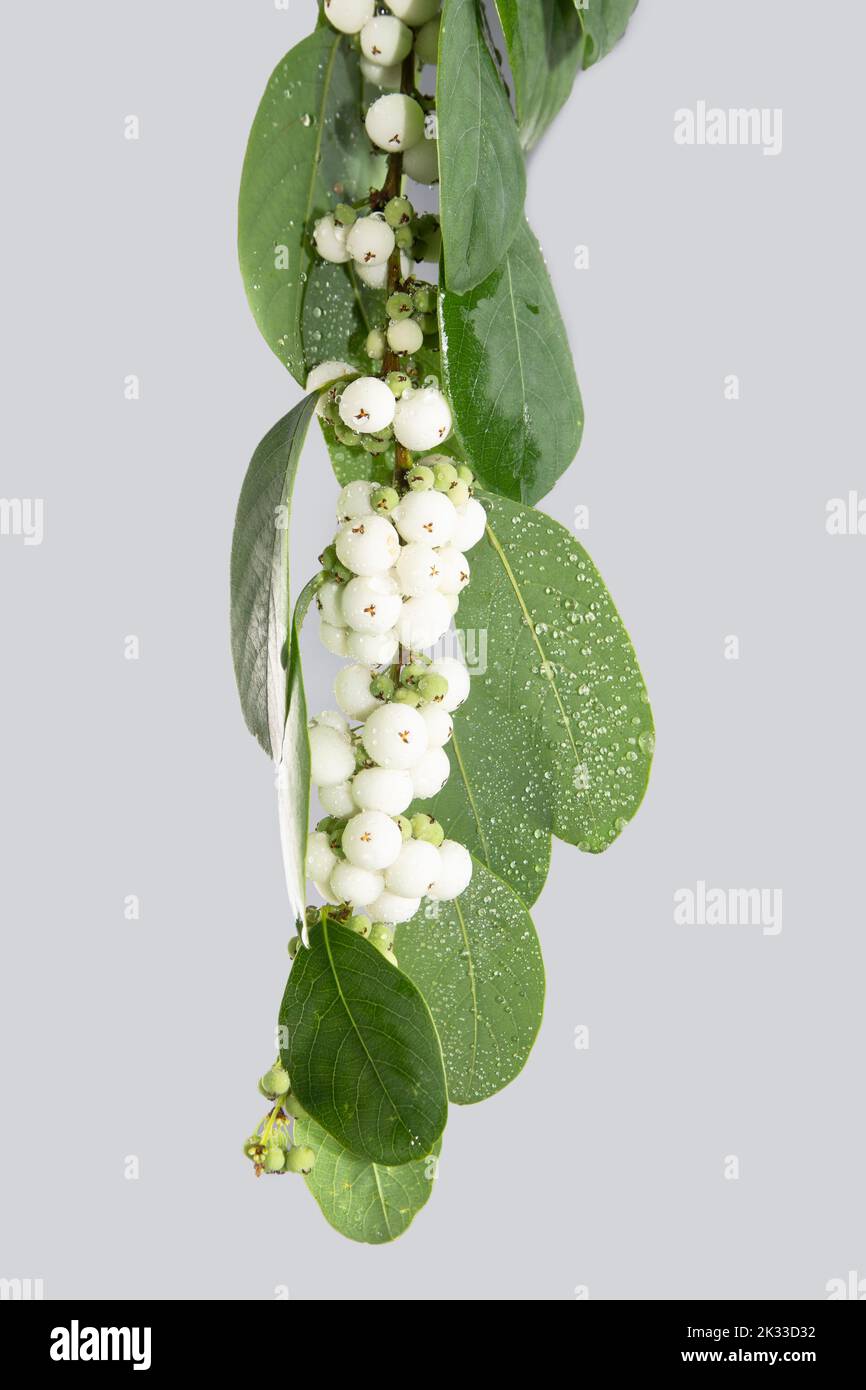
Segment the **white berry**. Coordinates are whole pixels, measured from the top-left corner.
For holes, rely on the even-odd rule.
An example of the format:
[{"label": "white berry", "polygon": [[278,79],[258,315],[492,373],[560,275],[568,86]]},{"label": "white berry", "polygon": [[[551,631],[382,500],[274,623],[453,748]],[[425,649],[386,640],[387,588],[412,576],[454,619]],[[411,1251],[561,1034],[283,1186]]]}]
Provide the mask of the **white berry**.
[{"label": "white berry", "polygon": [[327,726],[316,726],[309,730],[309,739],[311,762],[311,779],[315,785],[325,787],[346,781],[352,774],[355,768],[355,757],[351,746],[341,734]]},{"label": "white berry", "polygon": [[313,717],[310,721],[310,727],[321,726],[326,726],[335,730],[346,740],[350,740],[350,731],[348,722],[344,715],[336,710],[325,710]]},{"label": "white berry", "polygon": [[451,594],[445,593],[443,596],[449,608],[451,615],[454,616],[458,610],[459,606],[459,599],[457,594]]},{"label": "white berry", "polygon": [[353,779],[352,791],[357,807],[366,810],[377,810],[391,816],[400,815],[406,810],[415,795],[411,773],[407,771],[375,767],[360,770]]},{"label": "white berry", "polygon": [[344,861],[337,864],[331,874],[329,882],[331,889],[339,901],[349,903],[353,909],[366,907],[382,894],[384,883],[381,873]]},{"label": "white berry", "polygon": [[428,742],[426,726],[419,712],[408,705],[397,703],[389,703],[374,711],[365,722],[362,734],[362,741],[367,752],[379,766],[391,769],[409,770],[417,764],[427,749]]},{"label": "white berry", "polygon": [[413,98],[401,93],[392,93],[379,98],[369,107],[365,120],[366,131],[373,144],[387,152],[401,152],[410,149],[424,139],[424,111]]},{"label": "white berry", "polygon": [[[329,360],[320,364],[309,372],[306,383],[306,389],[308,393],[319,389],[345,377],[357,375],[357,369],[349,364],[338,360]],[[327,394],[323,392],[316,406],[316,414],[322,417]]]},{"label": "white berry", "polygon": [[308,836],[306,862],[306,875],[315,882],[327,882],[337,862],[337,858],[329,843],[328,835],[321,831],[314,831]]},{"label": "white berry", "polygon": [[318,787],[318,795],[320,803],[327,814],[341,818],[351,816],[357,812],[358,807],[353,794],[353,781],[345,781],[329,787]]},{"label": "white berry", "polygon": [[481,540],[484,535],[486,527],[486,514],[482,505],[476,498],[470,498],[463,507],[456,509],[456,521],[453,538],[454,545],[464,552],[470,549]]},{"label": "white berry", "polygon": [[402,538],[408,542],[422,542],[435,547],[446,545],[451,541],[455,525],[456,510],[443,493],[431,489],[423,492],[409,492],[402,499],[391,515]]},{"label": "white berry", "polygon": [[454,657],[444,657],[433,661],[428,669],[430,674],[437,674],[445,678],[448,684],[447,691],[440,704],[447,712],[451,713],[462,705],[468,697],[470,689],[470,678],[466,667]]},{"label": "white berry", "polygon": [[396,624],[396,631],[403,646],[411,651],[419,651],[433,646],[444,636],[451,624],[451,609],[444,596],[438,593],[431,593],[424,596],[411,598],[404,602]]},{"label": "white berry", "polygon": [[403,169],[406,176],[417,183],[431,185],[439,181],[438,141],[434,140],[423,139],[404,154]]},{"label": "white berry", "polygon": [[342,523],[355,518],[367,516],[373,514],[369,499],[376,488],[376,484],[365,480],[354,480],[342,488],[338,497],[336,507],[336,513],[338,520]]},{"label": "white berry", "polygon": [[401,63],[411,50],[413,43],[413,35],[410,29],[399,19],[393,16],[378,16],[368,21],[361,30],[360,39],[362,53],[373,62],[387,66]]},{"label": "white berry", "polygon": [[348,655],[359,662],[370,666],[391,664],[396,658],[399,648],[399,641],[395,631],[392,629],[386,632],[375,632],[350,630],[347,643]]},{"label": "white berry", "polygon": [[357,34],[372,17],[375,9],[375,0],[325,0],[325,15],[331,25],[342,33]]},{"label": "white berry", "polygon": [[433,886],[427,893],[430,898],[440,901],[448,901],[457,897],[465,890],[472,878],[473,864],[471,856],[465,848],[457,842],[446,839],[439,848],[440,862],[440,872]]},{"label": "white berry", "polygon": [[342,848],[348,860],[359,867],[377,871],[386,870],[396,860],[403,843],[400,829],[396,822],[380,811],[363,811],[349,820],[342,836]]},{"label": "white berry", "polygon": [[424,336],[421,328],[417,321],[411,318],[396,320],[390,322],[387,331],[387,342],[392,351],[399,354],[410,354],[418,352],[423,345]]},{"label": "white berry", "polygon": [[384,90],[398,90],[401,84],[402,72],[400,65],[384,66],[373,62],[362,55],[360,62],[361,71],[365,81]]},{"label": "white berry", "polygon": [[[376,266],[367,266],[357,262],[354,269],[357,275],[365,284],[374,289],[383,289],[387,286],[388,272],[387,263]],[[412,271],[412,263],[407,255],[401,251],[401,275],[404,280],[408,278]]]},{"label": "white berry", "polygon": [[396,15],[407,24],[417,28],[432,18],[439,10],[440,0],[387,0],[388,8]]},{"label": "white berry", "polygon": [[445,786],[450,774],[450,762],[447,754],[442,747],[429,748],[417,765],[411,771],[415,797],[421,799],[433,798]]},{"label": "white berry", "polygon": [[342,393],[339,405],[339,413],[344,424],[359,433],[375,433],[387,428],[393,422],[397,403],[390,389],[383,380],[365,375],[350,383]]},{"label": "white berry", "polygon": [[437,591],[441,575],[438,559],[439,552],[426,542],[416,541],[402,546],[396,566],[396,578],[403,594],[408,597],[418,597]]},{"label": "white berry", "polygon": [[427,728],[429,749],[442,748],[451,738],[453,731],[453,722],[450,715],[442,703],[431,702],[421,706],[419,710]]},{"label": "white berry", "polygon": [[313,238],[319,255],[327,261],[334,263],[345,263],[352,259],[351,255],[346,246],[346,229],[337,225],[332,215],[328,214],[315,222],[313,233]]},{"label": "white berry", "polygon": [[470,581],[470,571],[468,562],[464,554],[454,545],[446,545],[441,547],[438,553],[438,562],[441,573],[439,587],[444,594],[455,595],[460,593]]},{"label": "white berry", "polygon": [[421,26],[415,37],[415,53],[419,62],[424,65],[436,65],[438,60],[438,46],[440,23],[440,16],[437,14]]},{"label": "white berry", "polygon": [[341,901],[331,888],[329,880],[314,880],[314,885],[316,890],[319,895],[326,903],[330,903],[336,905]]},{"label": "white berry", "polygon": [[375,696],[370,694],[370,686],[372,674],[369,668],[356,664],[342,668],[338,673],[334,683],[335,696],[340,707],[351,720],[364,720],[379,704]]},{"label": "white berry", "polygon": [[347,233],[345,245],[353,259],[360,264],[367,266],[378,266],[387,263],[395,244],[395,233],[380,214],[358,218]]},{"label": "white berry", "polygon": [[[417,390],[405,393],[396,404],[393,420],[395,437],[409,450],[421,452],[435,448],[449,436],[452,426],[452,418],[450,408],[443,394],[435,387],[423,387]],[[345,389],[351,391],[356,383]]]},{"label": "white berry", "polygon": [[[373,514],[363,517],[355,518],[344,524],[335,538],[337,557],[353,574],[366,576],[383,575],[394,566],[399,555],[399,538],[391,521],[380,515]],[[350,625],[355,626],[348,617],[344,595],[343,610]]]},{"label": "white berry", "polygon": [[385,888],[390,892],[408,898],[424,896],[439,876],[441,871],[439,852],[432,844],[419,840],[410,840],[403,844],[400,854],[385,875]]},{"label": "white berry", "polygon": [[385,890],[375,902],[369,905],[368,913],[375,921],[395,925],[408,921],[414,917],[420,906],[421,898],[408,898],[389,892]]},{"label": "white berry", "polygon": [[334,580],[328,580],[318,590],[316,594],[317,605],[324,621],[330,625],[339,627],[344,625],[342,610],[342,596],[344,585]]},{"label": "white berry", "polygon": [[343,626],[337,626],[322,620],[319,630],[320,639],[327,650],[337,656],[344,657],[349,654],[347,645],[348,629]]},{"label": "white berry", "polygon": [[383,634],[393,631],[402,613],[402,600],[398,587],[388,575],[375,575],[370,577],[357,577],[346,585],[343,598],[343,611],[347,624],[355,631]]}]

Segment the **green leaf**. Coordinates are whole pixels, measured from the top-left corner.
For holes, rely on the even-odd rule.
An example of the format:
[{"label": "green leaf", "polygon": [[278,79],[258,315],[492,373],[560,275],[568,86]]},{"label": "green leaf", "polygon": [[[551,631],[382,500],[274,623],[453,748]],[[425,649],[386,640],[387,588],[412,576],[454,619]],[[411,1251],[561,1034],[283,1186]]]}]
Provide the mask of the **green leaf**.
[{"label": "green leaf", "polygon": [[280,758],[277,770],[277,795],[281,845],[289,900],[296,922],[303,925],[305,918],[306,890],[306,857],[309,823],[311,771],[307,711],[302,672],[299,632],[314,594],[313,580],[303,590],[295,607],[288,649],[287,694],[287,713]]},{"label": "green leaf", "polygon": [[437,84],[437,103],[440,168],[440,210],[447,285],[456,293],[466,293],[488,278],[499,263],[521,225],[526,187],[525,171],[518,133],[508,98],[485,38],[480,7],[475,0],[445,0],[441,22]]},{"label": "green leaf", "polygon": [[429,1155],[397,1167],[386,1167],[354,1156],[311,1119],[297,1120],[294,1127],[295,1143],[312,1147],[316,1154],[315,1166],[305,1181],[329,1223],[345,1237],[369,1244],[382,1244],[392,1241],[405,1232],[418,1212],[426,1203],[432,1191],[440,1146],[438,1141]]},{"label": "green leaf", "polygon": [[[541,760],[555,835],[590,852],[604,851],[638,809],[646,788],[654,744],[653,724],[646,689],[630,639],[604,583],[586,552],[564,527],[543,514],[489,494],[482,499],[488,513],[487,538],[472,550],[472,581],[461,596],[461,626],[487,632],[487,673],[472,680],[472,720],[495,721],[501,712],[520,715],[537,727],[541,743]],[[503,761],[514,753],[506,746]]]},{"label": "green leaf", "polygon": [[306,282],[316,257],[311,238],[313,220],[332,210],[337,201],[355,202],[383,181],[384,158],[372,155],[363,124],[363,90],[358,53],[349,38],[324,25],[291,50],[273,72],[253,122],[242,173],[239,204],[239,255],[242,274],[252,312],[267,343],[302,385],[311,364],[301,330]]},{"label": "green leaf", "polygon": [[441,1050],[429,1009],[414,984],[363,938],[327,918],[310,932],[310,946],[295,958],[279,1015],[285,1038],[281,1056],[301,1101],[312,1117],[352,1154],[386,1166],[398,1166],[428,1153],[443,1131],[447,1115],[447,1096]]},{"label": "green leaf", "polygon": [[439,1033],[446,1067],[449,1098],[457,1104],[471,1104],[487,1098],[507,1085],[523,1068],[541,1025],[545,987],[541,951],[531,918],[522,902],[505,883],[476,861],[471,885],[453,902],[427,904],[412,921],[397,928],[395,950],[401,965],[426,997]]},{"label": "green leaf", "polygon": [[309,368],[328,360],[344,360],[361,370],[369,371],[370,363],[364,350],[365,339],[372,325],[385,321],[385,293],[368,288],[359,281],[352,265],[338,265],[317,258],[310,270],[303,305],[302,329],[305,366]]},{"label": "green leaf", "polygon": [[317,398],[313,393],[299,403],[268,432],[255,451],[243,483],[234,526],[231,560],[231,636],[234,667],[246,725],[277,764],[281,758],[288,703],[288,680],[284,661],[290,615],[288,552],[291,497],[300,455]]},{"label": "green leaf", "polygon": [[583,67],[588,68],[607,55],[624,34],[630,19],[639,0],[574,0],[579,19],[586,38]]},{"label": "green leaf", "polygon": [[486,487],[514,499],[532,503],[543,497],[570,465],[580,444],[584,414],[566,334],[539,245],[524,221],[507,254],[499,258],[498,268],[476,290],[461,296],[446,290],[438,296],[445,384],[453,409],[455,431],[469,462]]},{"label": "green leaf", "polygon": [[515,103],[521,142],[527,151],[536,144],[569,96],[583,57],[584,34],[572,0],[536,0],[528,5],[517,0],[495,0],[504,36],[515,87]]},{"label": "green leaf", "polygon": [[[535,725],[518,713],[499,709],[493,721],[479,712],[471,692],[467,703],[454,717],[454,734],[447,748],[451,764],[451,777],[437,796],[418,808],[429,812],[445,826],[449,836],[463,844],[474,856],[510,884],[527,906],[535,902],[547,878],[551,851],[551,816],[542,753]],[[480,685],[481,672],[473,677],[472,686]],[[457,620],[463,623],[462,611]]]},{"label": "green leaf", "polygon": [[337,438],[332,427],[323,421],[322,429],[334,473],[341,487],[355,480],[369,480],[381,485],[390,483],[393,475],[395,450],[392,443],[383,455],[369,455],[363,448],[344,445]]}]

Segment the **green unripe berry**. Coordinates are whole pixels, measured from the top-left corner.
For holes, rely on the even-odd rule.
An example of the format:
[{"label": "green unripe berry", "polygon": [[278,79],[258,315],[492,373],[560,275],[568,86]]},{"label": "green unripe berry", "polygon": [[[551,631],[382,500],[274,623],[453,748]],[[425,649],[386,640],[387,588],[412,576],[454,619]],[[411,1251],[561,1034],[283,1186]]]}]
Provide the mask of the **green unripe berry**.
[{"label": "green unripe berry", "polygon": [[448,680],[439,674],[426,674],[418,681],[418,690],[423,700],[433,702],[441,702],[448,691]]},{"label": "green unripe berry", "polygon": [[443,461],[436,464],[434,468],[434,486],[436,490],[443,492],[447,492],[453,483],[458,482],[458,476],[456,467],[452,464],[448,462]]},{"label": "green unripe berry", "polygon": [[286,1166],[289,1171],[294,1173],[309,1174],[313,1169],[315,1162],[315,1153],[309,1146],[293,1146],[286,1157]]},{"label": "green unripe berry", "polygon": [[322,403],[321,410],[322,417],[329,423],[334,426],[341,422],[339,414],[339,407],[337,402],[334,398],[333,393],[329,392]]},{"label": "green unripe berry", "polygon": [[386,514],[392,512],[399,502],[399,495],[393,487],[384,486],[379,488],[371,495],[370,504],[374,510]]},{"label": "green unripe berry", "polygon": [[447,490],[447,494],[455,507],[461,507],[465,505],[470,498],[470,493],[469,486],[463,481],[458,478],[450,484]]},{"label": "green unripe berry", "polygon": [[413,311],[413,300],[410,295],[402,292],[396,292],[387,299],[385,308],[389,318],[393,320],[399,320],[409,317]]},{"label": "green unripe berry", "polygon": [[305,919],[307,927],[312,927],[318,924],[321,915],[320,908],[313,906],[308,906],[305,910]]},{"label": "green unripe berry", "polygon": [[406,197],[398,196],[389,200],[384,209],[385,221],[392,229],[396,229],[407,226],[412,220],[414,216],[414,209],[410,201]]},{"label": "green unripe berry", "polygon": [[421,677],[425,675],[427,671],[427,664],[420,661],[414,660],[402,668],[400,675],[400,679],[401,683],[409,686],[416,686]]},{"label": "green unripe berry", "polygon": [[405,372],[399,371],[389,372],[386,378],[386,384],[398,400],[410,386],[410,378]]},{"label": "green unripe berry", "polygon": [[371,925],[371,919],[363,914],[357,914],[348,918],[345,925],[352,931],[360,935],[365,937],[369,936]]},{"label": "green unripe berry", "polygon": [[404,841],[409,841],[412,837],[412,822],[404,815],[398,815],[395,819]]},{"label": "green unripe berry", "polygon": [[416,838],[420,838],[423,831],[434,824],[434,817],[428,813],[422,812],[417,812],[411,818],[411,822],[413,834]]},{"label": "green unripe berry", "polygon": [[432,470],[423,465],[419,465],[412,468],[407,475],[407,481],[409,486],[412,491],[423,491],[430,490],[434,485],[434,474]]},{"label": "green unripe berry", "polygon": [[401,250],[410,253],[414,245],[414,235],[410,226],[403,226],[396,230],[395,237],[396,246]]},{"label": "green unripe berry", "polygon": [[302,1120],[308,1118],[308,1113],[303,1106],[294,1092],[290,1092],[282,1101],[283,1109],[293,1118]]},{"label": "green unripe berry", "polygon": [[290,1086],[290,1078],[285,1069],[280,1065],[276,1065],[262,1076],[262,1084],[267,1093],[276,1096],[280,1096],[288,1093]]},{"label": "green unripe berry", "polygon": [[333,214],[334,221],[340,226],[347,228],[353,225],[357,218],[357,213],[355,209],[345,203],[340,203],[335,208]]},{"label": "green unripe berry", "polygon": [[441,846],[445,838],[445,832],[443,827],[439,822],[434,820],[429,826],[423,829],[420,833],[416,834],[415,838],[431,844],[437,848]]},{"label": "green unripe berry", "polygon": [[433,286],[425,283],[420,283],[414,289],[413,294],[415,309],[420,314],[425,314],[435,310],[435,291]]},{"label": "green unripe berry", "polygon": [[466,464],[460,464],[457,468],[458,479],[471,488],[475,481],[475,476],[472,470]]},{"label": "green unripe berry", "polygon": [[365,350],[367,355],[374,361],[382,361],[386,350],[386,343],[385,336],[380,329],[374,328],[369,332],[365,341]]},{"label": "green unripe berry", "polygon": [[338,562],[335,545],[329,544],[318,557],[324,571],[332,571]]},{"label": "green unripe berry", "polygon": [[418,315],[417,320],[422,332],[426,336],[430,336],[434,334],[438,331],[438,321],[436,315],[431,313],[423,313]]},{"label": "green unripe berry", "polygon": [[343,423],[341,419],[334,423],[334,431],[338,440],[343,444],[349,447],[357,446],[360,442],[360,436]]},{"label": "green unripe berry", "polygon": [[243,1150],[245,1155],[250,1159],[257,1160],[264,1152],[260,1136],[257,1133],[248,1137],[244,1142]]},{"label": "green unripe berry", "polygon": [[418,692],[413,688],[406,686],[400,686],[394,693],[393,698],[394,702],[400,703],[415,708],[421,703],[421,698]]},{"label": "green unripe berry", "polygon": [[267,1172],[280,1172],[286,1165],[286,1153],[284,1149],[277,1144],[273,1144],[268,1147],[264,1160],[264,1167]]},{"label": "green unripe berry", "polygon": [[370,694],[379,699],[384,700],[390,700],[393,696],[395,688],[395,683],[392,677],[387,673],[381,673],[372,678],[370,685]]},{"label": "green unripe berry", "polygon": [[369,939],[371,944],[384,949],[390,949],[393,945],[393,931],[387,924],[381,923],[377,923],[372,926]]},{"label": "green unripe berry", "polygon": [[390,437],[376,434],[368,434],[361,437],[361,447],[369,454],[375,456],[383,454],[388,450],[390,442]]},{"label": "green unripe berry", "polygon": [[290,959],[294,960],[297,955],[301,945],[301,938],[296,936],[288,942],[288,952]]}]

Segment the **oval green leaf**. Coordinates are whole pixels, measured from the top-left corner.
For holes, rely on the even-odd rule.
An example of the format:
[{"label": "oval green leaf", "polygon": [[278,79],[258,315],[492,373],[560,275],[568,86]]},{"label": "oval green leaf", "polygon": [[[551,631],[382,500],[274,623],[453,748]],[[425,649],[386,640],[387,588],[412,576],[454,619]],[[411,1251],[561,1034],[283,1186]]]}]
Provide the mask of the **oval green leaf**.
[{"label": "oval green leaf", "polygon": [[541,251],[531,229],[523,222],[508,252],[498,257],[497,268],[479,288],[461,296],[446,289],[439,297],[444,382],[452,404],[455,433],[470,463],[485,487],[516,500],[533,503],[545,495],[571,463],[579,447],[583,426],[583,409],[567,337]]},{"label": "oval green leaf", "polygon": [[429,1010],[416,986],[362,937],[328,919],[311,931],[309,949],[300,951],[292,967],[279,1016],[284,1038],[282,1058],[302,1103],[314,1119],[350,1153],[378,1164],[397,1167],[427,1154],[440,1136],[447,1118],[447,1096],[441,1049]]},{"label": "oval green leaf", "polygon": [[530,915],[512,889],[476,861],[472,882],[459,898],[447,903],[428,903],[411,921],[397,928],[395,951],[402,967],[423,993],[432,1013],[442,1045],[450,1100],[461,1105],[482,1101],[508,1085],[523,1068],[541,1025],[545,987],[541,950]]},{"label": "oval green leaf", "polygon": [[536,144],[569,96],[583,57],[584,35],[573,0],[536,0],[529,5],[516,0],[495,0],[504,37],[515,88],[515,104],[521,143],[527,151]]},{"label": "oval green leaf", "polygon": [[306,1184],[329,1223],[341,1234],[353,1240],[369,1244],[383,1244],[392,1241],[404,1233],[430,1196],[435,1180],[440,1145],[436,1143],[430,1155],[397,1167],[387,1167],[353,1156],[312,1119],[295,1121],[294,1132],[295,1143],[312,1147],[316,1154],[315,1166],[306,1179]]},{"label": "oval green leaf", "polygon": [[623,36],[639,0],[591,0],[588,5],[585,0],[573,0],[585,37],[585,50],[583,58],[583,68],[588,68],[605,57]]},{"label": "oval green leaf", "polygon": [[526,184],[525,171],[517,128],[506,92],[484,34],[481,7],[475,0],[445,0],[441,23],[437,77],[437,107],[440,173],[440,213],[444,252],[446,283],[456,293],[465,293],[484,282],[498,266],[522,223]]}]

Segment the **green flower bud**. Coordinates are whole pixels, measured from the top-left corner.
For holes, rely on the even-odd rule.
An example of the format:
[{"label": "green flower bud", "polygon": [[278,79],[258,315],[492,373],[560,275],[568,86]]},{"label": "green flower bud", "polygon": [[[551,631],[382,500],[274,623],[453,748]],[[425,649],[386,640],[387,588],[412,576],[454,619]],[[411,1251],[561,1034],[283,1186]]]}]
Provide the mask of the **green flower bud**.
[{"label": "green flower bud", "polygon": [[470,498],[470,491],[468,485],[459,478],[450,484],[447,490],[447,494],[455,507],[463,507]]},{"label": "green flower bud", "polygon": [[411,227],[407,226],[402,226],[395,232],[395,238],[396,246],[401,250],[411,254],[415,239]]},{"label": "green flower bud", "polygon": [[426,674],[418,681],[418,691],[424,701],[441,703],[448,690],[448,680],[439,674]]},{"label": "green flower bud", "polygon": [[421,703],[421,698],[418,692],[413,688],[406,686],[400,686],[395,691],[393,697],[394,702],[400,703],[415,708]]},{"label": "green flower bud", "polygon": [[388,387],[398,400],[411,385],[409,376],[405,372],[399,371],[389,372],[385,380]]},{"label": "green flower bud", "polygon": [[365,350],[367,355],[374,361],[381,361],[385,354],[387,344],[384,333],[379,328],[374,328],[369,332],[365,341]]},{"label": "green flower bud", "polygon": [[340,226],[347,228],[353,225],[357,218],[357,213],[355,209],[345,203],[340,203],[335,208],[333,212],[334,221]]},{"label": "green flower bud", "polygon": [[471,488],[475,481],[475,476],[472,470],[466,464],[460,464],[457,469],[458,479]]},{"label": "green flower bud", "polygon": [[294,1173],[309,1174],[313,1169],[316,1157],[314,1152],[309,1146],[294,1146],[289,1150],[286,1160],[286,1166],[289,1171]]},{"label": "green flower bud", "polygon": [[324,419],[333,426],[341,423],[338,404],[332,392],[328,392],[321,406],[321,412]]},{"label": "green flower bud", "polygon": [[420,314],[429,313],[435,309],[436,296],[434,286],[421,282],[413,289],[413,297],[416,311]]},{"label": "green flower bud", "polygon": [[423,465],[419,465],[412,468],[407,475],[407,481],[411,490],[416,491],[425,491],[431,489],[434,484],[434,474],[432,470]]},{"label": "green flower bud", "polygon": [[385,309],[389,318],[393,320],[399,320],[409,317],[413,310],[413,299],[408,293],[396,292],[387,298]]},{"label": "green flower bud", "polygon": [[377,923],[372,926],[369,939],[372,945],[389,950],[393,945],[393,929],[386,924],[382,923]]},{"label": "green flower bud", "polygon": [[368,434],[361,437],[361,446],[368,454],[376,456],[383,454],[388,450],[390,443],[390,437],[379,434]]},{"label": "green flower bud", "polygon": [[399,501],[399,495],[393,487],[384,486],[379,488],[371,495],[370,504],[374,510],[387,514],[393,511]]},{"label": "green flower bud", "polygon": [[441,492],[447,492],[453,483],[458,482],[458,475],[456,467],[452,464],[448,462],[443,461],[436,464],[434,468],[434,485],[435,489]]},{"label": "green flower bud", "polygon": [[414,209],[411,203],[407,198],[401,196],[390,199],[384,209],[385,222],[394,230],[408,225],[414,218]]},{"label": "green flower bud", "polygon": [[412,825],[410,820],[404,815],[398,815],[395,819],[397,824],[400,829],[403,840],[408,842],[412,837]]},{"label": "green flower bud", "polygon": [[401,683],[411,686],[415,686],[422,676],[426,674],[429,662],[424,660],[413,660],[402,668],[400,675]]},{"label": "green flower bud", "polygon": [[288,1074],[282,1066],[277,1064],[262,1076],[262,1086],[269,1095],[280,1096],[286,1094],[290,1088],[290,1079]]},{"label": "green flower bud", "polygon": [[370,685],[370,694],[377,698],[385,701],[390,700],[393,696],[395,688],[395,683],[392,677],[386,673],[382,673],[372,678]]},{"label": "green flower bud", "polygon": [[277,1144],[271,1144],[268,1148],[264,1160],[264,1167],[266,1172],[279,1172],[285,1167],[287,1158],[285,1150]]},{"label": "green flower bud", "polygon": [[360,935],[365,937],[369,936],[371,925],[371,919],[363,914],[357,914],[348,918],[345,925],[352,931]]},{"label": "green flower bud", "polygon": [[360,436],[344,424],[341,419],[334,423],[334,431],[338,440],[343,444],[349,447],[357,446],[360,442]]},{"label": "green flower bud", "polygon": [[244,1142],[243,1150],[245,1155],[256,1162],[260,1156],[263,1156],[264,1150],[260,1137],[257,1133],[248,1137]]}]

